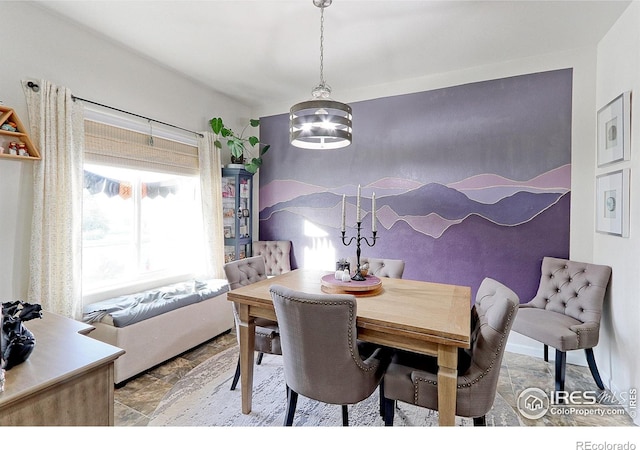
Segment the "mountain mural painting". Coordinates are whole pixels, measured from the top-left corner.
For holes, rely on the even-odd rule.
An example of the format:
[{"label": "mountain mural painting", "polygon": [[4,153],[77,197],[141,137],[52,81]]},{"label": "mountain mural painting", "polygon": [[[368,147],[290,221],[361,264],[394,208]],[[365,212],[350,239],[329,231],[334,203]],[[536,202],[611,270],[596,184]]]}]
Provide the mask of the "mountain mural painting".
[{"label": "mountain mural painting", "polygon": [[[362,185],[362,229],[367,237],[371,232],[371,197],[375,191],[378,239],[375,247],[362,247],[362,256],[405,259],[404,278],[471,286],[474,292],[486,276],[491,277],[511,287],[525,302],[535,294],[540,274],[540,262],[544,256],[568,257],[571,171],[571,70],[559,70],[362,102],[354,104],[354,142],[346,151],[303,151],[290,147],[286,130],[287,115],[262,118],[261,132],[273,145],[272,158],[261,168],[259,198],[259,232],[261,240],[280,239],[291,240],[293,245],[293,267],[305,267],[320,262],[328,271],[333,269],[331,258],[354,256],[356,246],[344,247],[340,239],[342,195],[346,195],[347,237],[355,233],[357,185]],[[388,142],[380,124],[383,119],[391,122],[395,158],[389,158]],[[446,150],[442,148],[443,127],[450,127]],[[446,104],[438,116],[433,110]]]}]

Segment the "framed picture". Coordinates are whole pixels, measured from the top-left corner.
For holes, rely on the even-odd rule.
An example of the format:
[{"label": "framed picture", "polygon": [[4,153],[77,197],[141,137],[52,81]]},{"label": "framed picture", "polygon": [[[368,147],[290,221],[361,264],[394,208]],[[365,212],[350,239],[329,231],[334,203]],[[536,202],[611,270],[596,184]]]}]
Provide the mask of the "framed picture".
[{"label": "framed picture", "polygon": [[629,187],[630,169],[623,169],[621,170],[597,176],[596,183],[596,231],[602,233],[625,237],[629,236]]},{"label": "framed picture", "polygon": [[631,128],[630,123],[631,109],[631,92],[625,92],[598,111],[597,118],[597,163],[599,167],[616,162],[630,159],[630,150]]}]

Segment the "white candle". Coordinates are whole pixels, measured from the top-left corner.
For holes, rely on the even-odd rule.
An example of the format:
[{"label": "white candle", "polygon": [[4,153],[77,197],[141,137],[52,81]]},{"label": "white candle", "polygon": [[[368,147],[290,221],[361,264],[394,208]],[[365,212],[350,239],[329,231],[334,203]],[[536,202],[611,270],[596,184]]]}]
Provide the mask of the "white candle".
[{"label": "white candle", "polygon": [[361,187],[362,186],[358,185],[357,196],[357,203],[356,207],[357,211],[356,218],[356,222],[359,223],[361,222],[361,200],[360,202],[361,196]]},{"label": "white candle", "polygon": [[375,232],[376,230],[376,200],[375,191],[372,196],[372,231]]},{"label": "white candle", "polygon": [[342,212],[341,231],[344,232],[345,232],[346,211],[346,196],[347,195],[343,194],[342,205]]}]

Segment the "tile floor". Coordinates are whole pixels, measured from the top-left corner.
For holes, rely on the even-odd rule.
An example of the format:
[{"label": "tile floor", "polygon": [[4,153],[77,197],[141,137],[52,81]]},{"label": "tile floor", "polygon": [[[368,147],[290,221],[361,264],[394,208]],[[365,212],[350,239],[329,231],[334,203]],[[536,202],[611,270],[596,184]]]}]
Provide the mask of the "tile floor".
[{"label": "tile floor", "polygon": [[[174,384],[192,369],[210,357],[237,344],[235,334],[228,333],[203,344],[181,355],[130,380],[123,386],[115,390],[115,426],[146,426],[157,405]],[[547,392],[553,387],[553,363],[545,363],[542,359],[507,352],[504,357],[498,387],[498,391],[515,410],[517,396],[526,388],[537,387]],[[552,414],[548,413],[541,419],[531,420],[521,416],[523,425],[530,426],[632,426],[633,422],[628,414],[616,415],[601,415],[568,412]],[[567,365],[566,386],[568,391],[589,390],[598,390],[587,367]]]}]

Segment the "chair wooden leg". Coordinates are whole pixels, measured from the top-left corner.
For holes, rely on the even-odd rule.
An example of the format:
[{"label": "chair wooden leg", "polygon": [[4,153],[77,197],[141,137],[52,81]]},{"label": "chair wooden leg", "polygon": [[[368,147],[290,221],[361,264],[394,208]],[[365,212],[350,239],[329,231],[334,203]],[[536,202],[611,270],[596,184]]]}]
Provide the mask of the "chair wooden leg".
[{"label": "chair wooden leg", "polygon": [[566,359],[566,352],[561,351],[556,348],[555,371],[555,391],[564,391],[565,383]]},{"label": "chair wooden leg", "polygon": [[[238,362],[230,390],[235,390],[236,387],[240,377],[240,359],[238,359]],[[261,364],[264,353],[263,352],[259,352],[256,360],[256,364],[259,365]]]},{"label": "chair wooden leg", "polygon": [[240,359],[239,357],[236,369],[230,390],[234,391],[236,387],[240,377]]},{"label": "chair wooden leg", "polygon": [[393,426],[394,418],[395,413],[396,401],[391,399],[385,398],[384,401],[384,416],[385,426]]},{"label": "chair wooden leg", "polygon": [[343,426],[348,426],[348,406],[346,405],[342,405],[342,418]]},{"label": "chair wooden leg", "polygon": [[595,360],[593,350],[594,349],[590,348],[585,350],[586,356],[589,368],[593,377],[595,382],[599,389],[604,390],[605,388],[600,376]]},{"label": "chair wooden leg", "polygon": [[484,416],[473,418],[473,425],[476,426],[486,426],[486,416],[482,415]]},{"label": "chair wooden leg", "polygon": [[297,403],[298,393],[294,391],[287,385],[286,387],[287,395],[287,407],[284,426],[292,426],[294,416]]},{"label": "chair wooden leg", "polygon": [[548,346],[549,345],[545,344],[543,346],[543,353],[544,361],[547,362],[548,362]]}]

